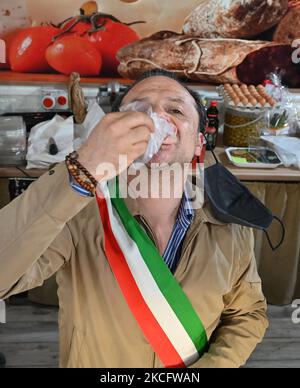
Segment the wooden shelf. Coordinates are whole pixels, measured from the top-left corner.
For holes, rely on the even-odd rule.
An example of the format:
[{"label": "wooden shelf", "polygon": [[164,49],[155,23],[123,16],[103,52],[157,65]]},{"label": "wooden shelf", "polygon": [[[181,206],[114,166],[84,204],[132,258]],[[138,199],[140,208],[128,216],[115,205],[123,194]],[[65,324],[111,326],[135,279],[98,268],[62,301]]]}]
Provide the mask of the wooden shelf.
[{"label": "wooden shelf", "polygon": [[[10,84],[8,83],[19,84],[29,84],[33,85],[38,84],[68,84],[69,80],[69,76],[67,76],[60,74],[51,74],[19,73],[10,71],[2,70],[0,73],[0,82]],[[132,84],[130,83],[134,82],[128,79],[120,78],[116,78],[86,77],[82,77],[80,82],[83,84],[87,84],[104,85],[112,81],[115,81],[125,85]]]},{"label": "wooden shelf", "polygon": [[[7,70],[0,70],[0,83],[9,84],[31,85],[50,84],[69,84],[69,76],[64,75],[60,74],[46,73],[41,74],[35,73],[20,73],[14,72]],[[130,85],[135,81],[119,77],[110,78],[100,77],[81,77],[80,84],[89,86],[94,85],[106,85],[110,82],[117,82],[123,85]],[[200,82],[190,80],[185,83],[193,89],[200,90],[207,92],[216,93],[216,87],[217,85]]]},{"label": "wooden shelf", "polygon": [[[245,168],[237,167],[230,163],[225,152],[223,147],[217,147],[215,150],[216,155],[223,164],[227,168],[236,176],[241,180],[246,181],[270,181],[277,182],[275,181],[288,182],[300,182],[300,170],[295,168],[287,168],[283,166],[280,166],[274,169]],[[207,151],[206,160],[208,164],[213,164],[214,160],[211,152]]]}]

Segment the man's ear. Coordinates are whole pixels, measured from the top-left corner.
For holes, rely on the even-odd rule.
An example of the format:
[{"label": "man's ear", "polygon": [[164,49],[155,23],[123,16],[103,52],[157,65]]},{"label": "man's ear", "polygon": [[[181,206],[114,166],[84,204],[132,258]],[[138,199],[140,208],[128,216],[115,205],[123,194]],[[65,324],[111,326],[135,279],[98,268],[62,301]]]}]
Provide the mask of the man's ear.
[{"label": "man's ear", "polygon": [[200,156],[201,154],[204,143],[204,135],[201,133],[200,132],[197,136],[197,139],[195,152],[195,156]]}]

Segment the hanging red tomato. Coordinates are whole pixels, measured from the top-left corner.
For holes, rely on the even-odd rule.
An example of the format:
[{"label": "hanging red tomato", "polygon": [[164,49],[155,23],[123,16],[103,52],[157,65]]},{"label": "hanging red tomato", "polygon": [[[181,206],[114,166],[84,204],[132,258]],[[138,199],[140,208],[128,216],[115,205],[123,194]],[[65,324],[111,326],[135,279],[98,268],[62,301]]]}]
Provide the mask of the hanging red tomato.
[{"label": "hanging red tomato", "polygon": [[18,72],[49,72],[51,69],[46,59],[45,54],[46,49],[51,43],[54,36],[58,34],[61,30],[52,26],[38,26],[34,27],[31,27],[20,30],[18,34],[14,37],[9,50],[9,61],[11,66],[11,70]]},{"label": "hanging red tomato", "polygon": [[60,24],[59,25],[66,33],[71,32],[83,37],[88,40],[100,51],[102,58],[102,74],[113,76],[117,75],[117,68],[119,63],[116,57],[117,52],[126,45],[140,39],[137,34],[130,26],[130,25],[144,22],[137,22],[126,24],[121,22],[111,15],[103,14],[98,11],[97,3],[93,1],[89,1],[80,8],[81,15],[68,19]]},{"label": "hanging red tomato", "polygon": [[120,22],[116,22],[108,18],[100,18],[98,22],[100,26],[103,25],[103,27],[94,32],[90,33],[86,33],[84,36],[91,41],[100,52],[101,52],[103,60],[102,71],[104,75],[118,75],[117,70],[119,63],[116,57],[117,52],[123,47],[130,43],[137,41],[139,37],[135,31],[128,26]]},{"label": "hanging red tomato", "polygon": [[69,34],[58,39],[46,49],[46,58],[50,66],[57,71],[64,74],[69,75],[73,72],[77,72],[82,76],[96,76],[100,73],[102,61],[101,59],[101,55],[97,49],[86,39],[73,34]]}]

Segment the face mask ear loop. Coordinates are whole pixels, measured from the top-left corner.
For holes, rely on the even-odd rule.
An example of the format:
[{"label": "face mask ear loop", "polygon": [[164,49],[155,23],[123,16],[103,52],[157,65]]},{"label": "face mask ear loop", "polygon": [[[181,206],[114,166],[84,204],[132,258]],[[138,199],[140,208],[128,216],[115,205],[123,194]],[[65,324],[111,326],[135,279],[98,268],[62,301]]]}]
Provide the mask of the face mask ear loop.
[{"label": "face mask ear loop", "polygon": [[201,165],[200,156],[197,156],[197,164],[201,175]]},{"label": "face mask ear loop", "polygon": [[[198,154],[197,157],[197,165],[199,169],[200,175],[200,176],[202,175],[201,166],[200,156]],[[197,187],[195,186],[197,186],[197,182],[196,178],[197,172],[195,176],[194,173],[192,177],[192,182],[193,186]]]},{"label": "face mask ear loop", "polygon": [[284,240],[285,236],[285,228],[283,223],[278,217],[274,216],[274,220],[275,219],[280,223],[282,230],[282,236],[280,242],[275,246],[274,247],[271,241],[270,237],[267,231],[265,229],[264,231],[266,235],[268,242],[272,250],[274,251],[280,247]]},{"label": "face mask ear loop", "polygon": [[193,171],[192,180],[192,185],[196,187],[197,186],[197,182],[196,178],[197,174],[196,170],[197,166],[198,166],[200,173],[200,177],[201,175],[201,167],[200,156],[198,155],[195,157],[197,158],[192,160],[196,160],[195,171],[195,175]]},{"label": "face mask ear loop", "polygon": [[[211,151],[215,160],[216,164],[219,164],[220,163],[215,153],[214,153],[213,149],[209,150]],[[205,133],[203,133],[204,137],[206,141],[206,145],[208,142],[208,141]]]}]

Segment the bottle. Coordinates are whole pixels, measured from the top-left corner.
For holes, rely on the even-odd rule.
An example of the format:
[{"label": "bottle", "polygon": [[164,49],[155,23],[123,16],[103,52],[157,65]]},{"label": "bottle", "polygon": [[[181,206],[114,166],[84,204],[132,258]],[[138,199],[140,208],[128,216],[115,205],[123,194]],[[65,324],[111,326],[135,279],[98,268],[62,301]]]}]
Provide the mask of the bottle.
[{"label": "bottle", "polygon": [[210,106],[207,110],[207,120],[208,118],[207,126],[205,131],[206,135],[206,150],[210,150],[215,148],[216,146],[217,137],[219,125],[219,120],[218,115],[219,113],[217,107],[217,102],[212,100]]}]

